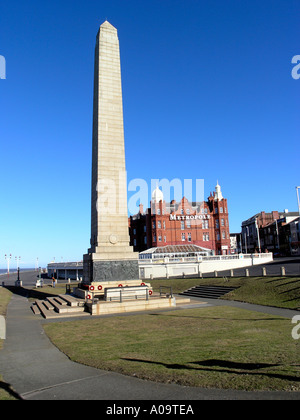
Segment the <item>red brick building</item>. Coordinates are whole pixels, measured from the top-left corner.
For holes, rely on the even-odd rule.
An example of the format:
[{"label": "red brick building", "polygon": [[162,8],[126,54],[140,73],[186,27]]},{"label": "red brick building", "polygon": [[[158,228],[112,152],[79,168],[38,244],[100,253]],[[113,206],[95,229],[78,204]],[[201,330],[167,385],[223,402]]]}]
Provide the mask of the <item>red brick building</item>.
[{"label": "red brick building", "polygon": [[139,252],[154,247],[160,247],[168,245],[173,245],[194,244],[206,249],[212,250],[217,255],[230,253],[230,238],[228,212],[227,199],[223,198],[219,184],[218,183],[213,194],[211,193],[207,201],[201,202],[190,202],[184,197],[178,203],[174,200],[169,203],[165,203],[162,191],[157,187],[153,192],[150,206],[145,213],[141,204],[139,213],[129,218],[129,224],[130,242],[134,249]]}]

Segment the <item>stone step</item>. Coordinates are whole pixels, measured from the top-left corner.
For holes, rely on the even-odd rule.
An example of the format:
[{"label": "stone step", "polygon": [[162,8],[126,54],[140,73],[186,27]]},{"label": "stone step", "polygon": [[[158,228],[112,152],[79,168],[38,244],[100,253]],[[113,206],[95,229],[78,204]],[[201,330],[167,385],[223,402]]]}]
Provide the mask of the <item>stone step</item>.
[{"label": "stone step", "polygon": [[42,315],[44,318],[48,319],[64,317],[77,316],[90,315],[90,313],[85,311],[85,306],[74,306],[72,307],[67,305],[63,305],[58,302],[53,298],[47,298],[47,300],[42,301],[38,300],[31,305],[32,311],[36,314]]},{"label": "stone step", "polygon": [[76,312],[78,313],[83,312],[85,308],[83,307],[75,306],[77,307],[72,306],[74,307],[69,306],[66,301],[60,298],[54,297],[47,297],[47,301],[51,303],[54,308],[54,311],[60,313],[60,314],[67,313],[72,313]]},{"label": "stone step", "polygon": [[37,304],[36,303],[35,301],[31,306],[31,308],[34,314],[36,315],[40,315],[41,313],[41,312]]},{"label": "stone step", "polygon": [[181,293],[181,295],[189,296],[191,297],[206,298],[217,299],[232,291],[236,289],[236,287],[222,286],[195,286]]},{"label": "stone step", "polygon": [[60,298],[66,301],[69,306],[74,307],[83,307],[85,303],[85,300],[83,299],[81,299],[71,295],[59,295]]},{"label": "stone step", "polygon": [[44,304],[44,301],[39,301],[39,300],[35,302],[42,316],[47,319],[48,318],[52,316],[50,315],[54,312],[53,311],[48,309]]}]

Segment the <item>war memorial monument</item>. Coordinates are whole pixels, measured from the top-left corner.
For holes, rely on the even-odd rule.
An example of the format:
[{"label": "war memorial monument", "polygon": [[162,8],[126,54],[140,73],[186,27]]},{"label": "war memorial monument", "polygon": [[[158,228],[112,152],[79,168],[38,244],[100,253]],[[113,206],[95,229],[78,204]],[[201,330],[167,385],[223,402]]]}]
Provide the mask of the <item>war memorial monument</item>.
[{"label": "war memorial monument", "polygon": [[138,260],[138,254],[133,252],[133,248],[128,245],[130,241],[128,227],[127,196],[127,188],[125,160],[123,109],[119,44],[117,30],[106,20],[100,27],[96,40],[94,74],[93,130],[91,200],[91,233],[90,248],[83,259],[84,263],[83,268],[84,283],[116,280],[120,282],[126,280],[135,280],[139,279]]},{"label": "war memorial monument", "polygon": [[91,232],[90,247],[83,257],[83,282],[77,290],[77,295],[84,296],[88,310],[91,314],[98,315],[106,313],[115,313],[176,306],[176,300],[171,293],[163,298],[159,295],[154,296],[151,284],[145,283],[139,279],[138,253],[135,253],[130,245],[128,222],[127,195],[127,182],[126,175],[122,93],[119,43],[117,30],[106,20],[100,27],[96,39],[94,73],[93,130],[91,196]]}]

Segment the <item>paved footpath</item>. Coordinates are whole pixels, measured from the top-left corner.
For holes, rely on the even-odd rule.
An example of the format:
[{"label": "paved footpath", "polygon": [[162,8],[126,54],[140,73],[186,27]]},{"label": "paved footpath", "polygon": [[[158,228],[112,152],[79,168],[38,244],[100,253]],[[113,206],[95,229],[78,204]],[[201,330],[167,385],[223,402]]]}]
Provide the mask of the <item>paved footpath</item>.
[{"label": "paved footpath", "polygon": [[220,390],[186,387],[170,384],[160,384],[89,367],[72,362],[52,344],[44,332],[42,325],[42,318],[34,315],[30,308],[30,303],[26,297],[14,294],[8,307],[7,316],[7,338],[4,342],[4,346],[0,353],[0,370],[6,389],[9,385],[22,399],[29,400],[105,400],[109,401],[128,400],[135,401],[144,400],[171,401],[206,400],[252,400],[267,399],[271,400],[300,399],[300,393],[270,392],[251,392],[228,390]]}]

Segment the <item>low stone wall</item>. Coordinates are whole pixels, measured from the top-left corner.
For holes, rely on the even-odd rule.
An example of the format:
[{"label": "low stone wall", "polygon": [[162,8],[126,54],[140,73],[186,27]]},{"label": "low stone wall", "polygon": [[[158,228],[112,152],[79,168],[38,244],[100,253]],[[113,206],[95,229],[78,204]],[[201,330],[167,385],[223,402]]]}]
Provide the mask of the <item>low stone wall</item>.
[{"label": "low stone wall", "polygon": [[100,315],[116,313],[120,313],[151,310],[172,307],[176,307],[176,297],[163,298],[157,297],[152,297],[148,300],[136,300],[121,302],[108,302],[102,301],[92,304],[92,302],[86,303],[86,306],[92,315]]}]

